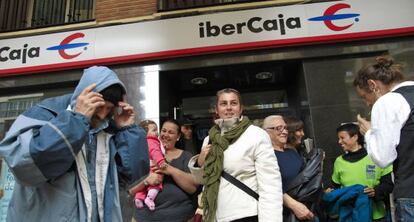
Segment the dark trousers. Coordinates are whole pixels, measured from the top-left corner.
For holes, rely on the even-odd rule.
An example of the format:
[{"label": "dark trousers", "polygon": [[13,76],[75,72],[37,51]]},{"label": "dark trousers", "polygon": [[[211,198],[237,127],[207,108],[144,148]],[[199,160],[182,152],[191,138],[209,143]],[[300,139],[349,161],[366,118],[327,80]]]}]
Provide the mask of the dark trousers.
[{"label": "dark trousers", "polygon": [[242,218],[240,219],[234,220],[231,222],[258,222],[258,217],[256,214],[256,216]]}]

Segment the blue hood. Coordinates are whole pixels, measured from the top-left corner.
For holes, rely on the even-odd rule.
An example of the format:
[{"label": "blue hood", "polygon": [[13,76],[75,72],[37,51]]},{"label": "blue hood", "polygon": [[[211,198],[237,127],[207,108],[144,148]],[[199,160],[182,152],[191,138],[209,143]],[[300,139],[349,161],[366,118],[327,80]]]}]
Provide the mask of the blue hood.
[{"label": "blue hood", "polygon": [[110,69],[104,66],[95,66],[85,69],[83,74],[71,98],[71,106],[74,107],[77,98],[86,87],[96,82],[96,88],[92,91],[99,92],[112,85],[117,84],[121,85],[125,93],[126,93],[126,89],[123,83],[119,79],[116,73]]}]

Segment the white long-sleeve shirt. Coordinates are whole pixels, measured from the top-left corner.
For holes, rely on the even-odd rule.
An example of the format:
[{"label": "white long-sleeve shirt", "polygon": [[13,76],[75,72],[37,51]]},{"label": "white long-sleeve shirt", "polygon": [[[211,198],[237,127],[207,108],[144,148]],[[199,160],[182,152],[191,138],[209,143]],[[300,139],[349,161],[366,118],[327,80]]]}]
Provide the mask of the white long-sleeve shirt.
[{"label": "white long-sleeve shirt", "polygon": [[400,141],[400,135],[402,127],[405,125],[411,111],[410,106],[404,97],[399,93],[392,92],[401,87],[414,85],[414,81],[406,81],[397,85],[388,93],[380,97],[374,104],[371,113],[371,128],[366,132],[365,137],[368,153],[372,160],[380,167],[384,168],[392,163],[397,157],[397,153],[396,148]]}]

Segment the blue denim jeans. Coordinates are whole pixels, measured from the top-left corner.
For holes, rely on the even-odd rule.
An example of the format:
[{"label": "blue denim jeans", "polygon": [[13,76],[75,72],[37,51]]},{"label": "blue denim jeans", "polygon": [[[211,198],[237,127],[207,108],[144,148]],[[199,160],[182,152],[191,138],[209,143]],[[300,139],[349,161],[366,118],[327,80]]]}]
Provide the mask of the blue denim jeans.
[{"label": "blue denim jeans", "polygon": [[397,222],[410,222],[414,221],[414,198],[400,198],[396,199],[396,204],[395,215]]}]

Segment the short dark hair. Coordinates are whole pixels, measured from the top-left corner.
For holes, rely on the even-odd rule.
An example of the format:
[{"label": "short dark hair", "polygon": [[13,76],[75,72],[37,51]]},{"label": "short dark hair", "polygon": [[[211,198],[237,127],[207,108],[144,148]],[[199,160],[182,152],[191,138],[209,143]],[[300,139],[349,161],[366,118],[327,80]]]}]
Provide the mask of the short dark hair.
[{"label": "short dark hair", "polygon": [[394,63],[394,61],[391,57],[387,56],[380,56],[375,59],[377,61],[372,64],[368,64],[359,70],[354,80],[353,85],[358,88],[366,90],[368,92],[373,91],[369,88],[368,81],[369,79],[381,81],[384,85],[389,85],[393,83],[401,82],[404,78],[402,71],[402,67],[400,64]]},{"label": "short dark hair", "polygon": [[295,132],[299,130],[303,130],[304,129],[304,125],[303,121],[293,116],[284,116],[283,118],[287,126],[288,132],[288,134],[287,143],[290,144],[296,140]]},{"label": "short dark hair", "polygon": [[359,145],[364,146],[364,137],[360,132],[359,126],[355,123],[343,123],[337,128],[336,132],[338,133],[343,131],[347,132],[352,138],[355,135],[359,136],[357,141]]},{"label": "short dark hair", "polygon": [[118,102],[123,100],[124,91],[120,84],[114,84],[102,90],[100,93],[105,101],[108,101],[112,103],[116,106],[118,105]]},{"label": "short dark hair", "polygon": [[181,126],[192,126],[194,125],[192,121],[186,118],[182,118],[177,121],[179,122]]}]

